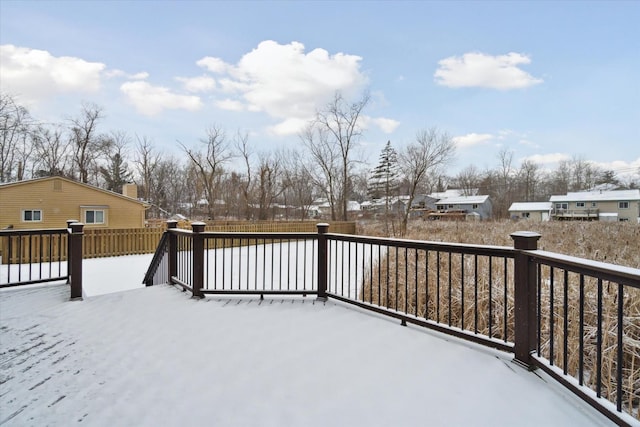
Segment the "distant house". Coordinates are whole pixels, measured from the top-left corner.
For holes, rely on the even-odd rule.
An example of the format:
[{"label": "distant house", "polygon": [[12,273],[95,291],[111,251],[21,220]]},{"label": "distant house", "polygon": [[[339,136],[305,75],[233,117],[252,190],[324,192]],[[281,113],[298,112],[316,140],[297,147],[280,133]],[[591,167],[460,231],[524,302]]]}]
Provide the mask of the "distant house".
[{"label": "distant house", "polygon": [[[323,217],[326,218],[331,218],[331,205],[326,198],[323,198],[318,200],[313,204],[309,208],[309,216],[313,218]],[[359,202],[351,200],[347,202],[347,214],[354,214],[359,212],[363,209]],[[336,204],[335,209],[337,213],[341,212],[341,205]]]},{"label": "distant house", "polygon": [[550,201],[552,203],[551,218],[558,220],[590,220],[613,221],[629,221],[640,222],[640,190],[634,190],[601,191],[581,192],[571,192],[564,195],[557,195],[551,196]]},{"label": "distant house", "polygon": [[[373,214],[384,214],[387,208],[387,198],[380,198],[369,201],[366,201],[360,204],[361,211],[366,211]],[[388,212],[391,214],[403,214],[406,209],[406,203],[408,198],[405,198],[405,196],[394,196],[388,198]]]},{"label": "distant house", "polygon": [[66,228],[66,221],[73,218],[82,222],[89,228],[141,228],[145,226],[145,210],[150,206],[137,199],[137,187],[133,184],[124,185],[123,195],[61,177],[49,177],[37,179],[0,184],[0,228],[30,229],[35,228]]},{"label": "distant house", "polygon": [[461,215],[469,219],[476,219],[485,220],[491,218],[492,214],[492,206],[491,201],[488,195],[477,195],[475,196],[466,196],[452,197],[441,199],[436,203],[437,213],[429,215],[435,219],[444,219],[442,214],[449,214],[459,216]]},{"label": "distant house", "polygon": [[527,219],[535,221],[549,221],[552,208],[552,202],[515,202],[510,206],[509,211],[510,218],[515,219]]}]

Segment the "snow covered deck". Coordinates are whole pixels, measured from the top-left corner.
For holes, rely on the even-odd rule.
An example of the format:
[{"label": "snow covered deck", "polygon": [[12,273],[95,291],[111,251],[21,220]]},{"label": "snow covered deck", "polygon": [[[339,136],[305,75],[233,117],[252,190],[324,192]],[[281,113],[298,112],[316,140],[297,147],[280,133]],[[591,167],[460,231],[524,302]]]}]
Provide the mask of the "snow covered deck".
[{"label": "snow covered deck", "polygon": [[282,299],[210,298],[196,301],[174,287],[159,286],[101,295],[70,303],[68,285],[53,285],[0,291],[0,425],[177,426],[466,426],[491,425],[571,426],[610,425],[609,421],[542,374],[528,372],[510,362],[512,356],[415,327],[401,327],[398,322],[331,301],[323,303],[311,298]]}]

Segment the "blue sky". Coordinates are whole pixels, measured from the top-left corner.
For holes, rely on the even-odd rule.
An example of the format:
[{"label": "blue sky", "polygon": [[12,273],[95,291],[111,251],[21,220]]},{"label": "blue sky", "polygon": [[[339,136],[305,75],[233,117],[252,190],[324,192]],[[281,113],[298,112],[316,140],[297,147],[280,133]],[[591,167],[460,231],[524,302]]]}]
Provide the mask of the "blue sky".
[{"label": "blue sky", "polygon": [[209,126],[218,125],[232,134],[239,129],[248,132],[255,151],[299,147],[299,128],[338,91],[355,98],[366,89],[373,96],[365,117],[361,150],[366,160],[374,164],[387,139],[398,149],[412,141],[420,129],[436,127],[454,136],[459,149],[451,173],[472,163],[481,169],[496,166],[499,149],[512,149],[516,162],[531,158],[546,167],[555,167],[555,161],[578,157],[624,173],[640,168],[640,2],[507,2],[292,2],[123,2],[0,1],[0,83],[2,91],[13,94],[38,118],[58,123],[78,112],[84,100],[104,107],[103,131],[124,130],[133,135],[150,137],[161,151],[179,154],[178,141],[194,147]]}]

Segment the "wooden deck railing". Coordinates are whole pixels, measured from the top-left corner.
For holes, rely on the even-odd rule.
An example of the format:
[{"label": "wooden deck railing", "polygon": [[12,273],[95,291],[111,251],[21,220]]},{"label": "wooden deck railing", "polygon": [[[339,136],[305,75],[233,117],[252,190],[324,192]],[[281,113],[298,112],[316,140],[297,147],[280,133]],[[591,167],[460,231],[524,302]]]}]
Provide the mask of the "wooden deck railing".
[{"label": "wooden deck railing", "polygon": [[472,245],[380,238],[328,233],[328,224],[318,224],[316,233],[255,233],[207,232],[203,224],[195,223],[192,230],[181,230],[171,223],[145,278],[146,285],[170,282],[192,292],[196,298],[211,294],[298,294],[335,299],[399,319],[402,324],[412,323],[512,353],[516,363],[529,369],[540,368],[619,425],[637,425],[640,415],[640,270],[599,263],[537,250],[538,233],[513,232],[514,247]]}]

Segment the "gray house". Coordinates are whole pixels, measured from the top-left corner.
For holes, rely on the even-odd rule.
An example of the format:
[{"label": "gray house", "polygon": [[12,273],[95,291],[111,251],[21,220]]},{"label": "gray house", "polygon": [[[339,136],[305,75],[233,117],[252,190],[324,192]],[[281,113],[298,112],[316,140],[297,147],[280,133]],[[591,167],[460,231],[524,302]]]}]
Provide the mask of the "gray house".
[{"label": "gray house", "polygon": [[466,218],[484,220],[491,218],[492,214],[492,206],[491,201],[488,195],[478,195],[476,196],[463,196],[446,198],[439,200],[436,204],[437,210],[441,217],[444,214],[461,215],[463,214]]}]

